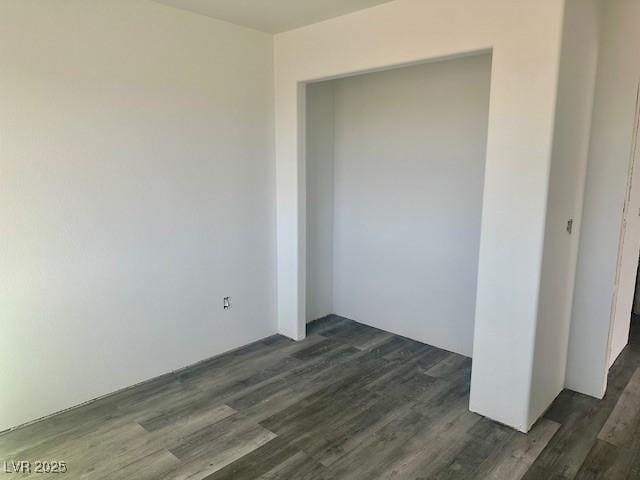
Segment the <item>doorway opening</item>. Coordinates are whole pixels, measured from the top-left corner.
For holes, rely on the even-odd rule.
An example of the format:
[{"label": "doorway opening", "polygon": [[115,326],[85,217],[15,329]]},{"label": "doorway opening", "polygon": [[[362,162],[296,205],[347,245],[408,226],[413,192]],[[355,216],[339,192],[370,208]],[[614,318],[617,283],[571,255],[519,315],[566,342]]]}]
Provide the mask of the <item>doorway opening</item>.
[{"label": "doorway opening", "polygon": [[637,300],[637,286],[638,260],[640,253],[640,90],[640,83],[637,88],[635,115],[627,181],[627,187],[624,200],[623,215],[621,226],[613,297],[611,311],[608,352],[608,366],[611,367],[629,341],[635,304]]},{"label": "doorway opening", "polygon": [[305,152],[306,156],[306,322],[334,314],[470,357],[472,353],[491,76],[491,53],[474,55],[306,84]]}]

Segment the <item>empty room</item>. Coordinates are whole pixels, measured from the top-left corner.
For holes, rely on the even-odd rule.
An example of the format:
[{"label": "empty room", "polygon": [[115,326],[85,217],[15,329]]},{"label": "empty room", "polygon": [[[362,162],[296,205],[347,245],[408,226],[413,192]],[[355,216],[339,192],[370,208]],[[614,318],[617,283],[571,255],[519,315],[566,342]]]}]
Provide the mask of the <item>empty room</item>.
[{"label": "empty room", "polygon": [[0,0],[0,478],[141,479],[332,479],[640,479],[640,329],[637,291],[640,235],[640,1],[629,0]]}]

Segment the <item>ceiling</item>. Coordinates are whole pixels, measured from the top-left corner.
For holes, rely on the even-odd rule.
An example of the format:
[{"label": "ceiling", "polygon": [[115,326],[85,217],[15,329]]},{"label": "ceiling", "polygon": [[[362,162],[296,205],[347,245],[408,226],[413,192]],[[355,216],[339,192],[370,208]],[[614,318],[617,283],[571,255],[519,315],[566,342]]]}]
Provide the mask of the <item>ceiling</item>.
[{"label": "ceiling", "polygon": [[392,0],[154,0],[160,3],[252,28],[270,33],[278,33],[307,25],[391,1]]}]

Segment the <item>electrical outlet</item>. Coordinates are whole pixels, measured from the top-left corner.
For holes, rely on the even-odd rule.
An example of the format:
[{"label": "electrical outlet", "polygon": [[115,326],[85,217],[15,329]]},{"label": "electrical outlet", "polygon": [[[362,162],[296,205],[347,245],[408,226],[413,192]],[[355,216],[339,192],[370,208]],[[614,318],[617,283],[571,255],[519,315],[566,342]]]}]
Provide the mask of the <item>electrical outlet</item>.
[{"label": "electrical outlet", "polygon": [[223,298],[223,309],[226,310],[231,308],[231,297],[228,296]]}]

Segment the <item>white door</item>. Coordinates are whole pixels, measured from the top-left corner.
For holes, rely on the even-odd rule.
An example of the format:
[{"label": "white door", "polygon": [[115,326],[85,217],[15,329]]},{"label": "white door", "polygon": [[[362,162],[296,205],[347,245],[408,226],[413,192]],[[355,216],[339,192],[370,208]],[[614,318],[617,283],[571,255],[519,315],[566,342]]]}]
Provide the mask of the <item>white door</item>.
[{"label": "white door", "polygon": [[636,99],[636,111],[634,125],[634,132],[629,166],[629,170],[620,237],[618,257],[611,315],[611,323],[609,337],[609,366],[611,366],[628,342],[631,316],[632,311],[640,249],[640,150],[639,146],[640,108],[640,85]]}]

